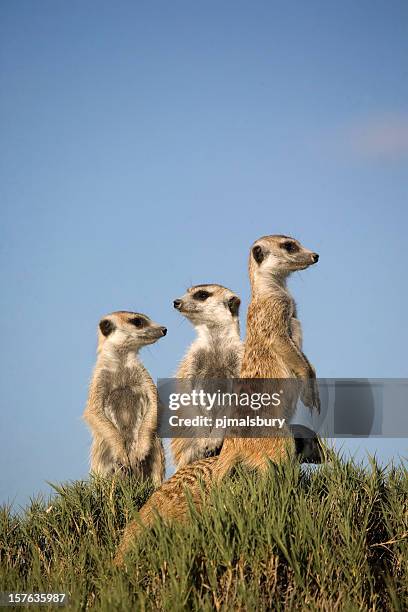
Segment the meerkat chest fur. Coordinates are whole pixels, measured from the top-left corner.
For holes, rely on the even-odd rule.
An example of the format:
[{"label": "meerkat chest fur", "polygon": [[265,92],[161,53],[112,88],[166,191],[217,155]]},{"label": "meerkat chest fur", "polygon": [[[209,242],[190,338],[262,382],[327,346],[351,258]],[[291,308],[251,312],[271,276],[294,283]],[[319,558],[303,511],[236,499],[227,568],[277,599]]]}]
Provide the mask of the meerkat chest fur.
[{"label": "meerkat chest fur", "polygon": [[113,361],[109,359],[102,359],[99,375],[101,384],[105,391],[103,401],[103,408],[106,415],[129,443],[139,429],[147,413],[151,410],[156,410],[156,397],[154,384],[149,374],[135,353],[129,353]]},{"label": "meerkat chest fur", "polygon": [[[289,378],[295,375],[275,347],[277,337],[288,333],[292,335],[292,325],[296,311],[295,303],[288,291],[281,291],[270,295],[253,297],[248,309],[247,320],[247,333],[241,376],[247,378]],[[295,322],[296,334],[301,333],[300,324],[297,329]]]},{"label": "meerkat chest fur", "polygon": [[201,333],[199,332],[197,338],[191,346],[184,360],[184,367],[187,367],[189,371],[189,378],[206,379],[220,379],[231,378],[239,376],[241,364],[243,347],[238,335],[234,334]]}]

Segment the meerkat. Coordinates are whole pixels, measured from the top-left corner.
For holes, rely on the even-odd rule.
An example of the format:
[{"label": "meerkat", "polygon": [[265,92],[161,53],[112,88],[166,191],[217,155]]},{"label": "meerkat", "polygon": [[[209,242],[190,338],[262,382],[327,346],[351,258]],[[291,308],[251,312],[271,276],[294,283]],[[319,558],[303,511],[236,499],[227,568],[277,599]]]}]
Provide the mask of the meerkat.
[{"label": "meerkat", "polygon": [[[296,239],[283,235],[272,235],[260,238],[252,245],[249,260],[249,275],[251,287],[251,299],[247,316],[247,335],[244,346],[244,353],[240,375],[243,379],[300,379],[302,384],[301,397],[303,404],[311,409],[321,410],[315,371],[300,348],[302,340],[301,326],[296,314],[296,305],[287,287],[287,278],[294,271],[303,270],[316,263],[319,258],[318,254],[304,247]],[[249,467],[263,471],[267,468],[269,461],[280,462],[295,452],[295,444],[288,427],[283,435],[269,438],[229,438],[225,441],[214,471],[215,480],[220,480],[238,462],[242,462]],[[287,421],[292,417],[296,407],[297,392],[284,403],[284,415]]]},{"label": "meerkat", "polygon": [[[294,271],[305,269],[318,262],[318,254],[305,248],[296,239],[281,235],[273,235],[258,239],[251,248],[249,262],[249,274],[252,294],[247,317],[247,335],[244,345],[244,354],[239,378],[260,379],[299,378],[303,384],[301,399],[309,409],[321,409],[314,369],[301,350],[302,338],[300,321],[296,318],[296,309],[294,301],[286,286],[287,277]],[[270,462],[280,462],[296,452],[302,453],[305,446],[296,444],[287,427],[284,436],[272,438],[226,438],[219,456],[192,463],[176,473],[145,505],[140,512],[140,521],[132,521],[126,529],[116,559],[116,564],[121,565],[128,550],[143,528],[151,524],[156,513],[166,520],[182,521],[186,518],[188,503],[184,494],[187,487],[194,503],[199,505],[199,493],[198,482],[201,478],[207,483],[219,482],[239,461],[251,469],[265,471]],[[286,417],[292,416],[297,396],[286,407]],[[313,454],[320,445],[317,439],[310,443],[309,454]],[[301,439],[304,430],[298,432]]]},{"label": "meerkat", "polygon": [[[239,316],[240,298],[229,289],[217,284],[201,284],[189,288],[185,294],[173,302],[174,307],[194,325],[198,336],[193,342],[180,364],[175,377],[187,382],[182,386],[189,384],[192,388],[202,381],[207,384],[209,379],[225,380],[238,377],[241,365],[243,350],[239,327]],[[177,469],[199,459],[219,454],[223,441],[223,437],[211,435],[210,430],[207,437],[203,438],[194,437],[172,438],[171,446],[174,462]]]},{"label": "meerkat", "polygon": [[87,404],[83,416],[90,428],[93,436],[91,451],[91,472],[105,476],[129,473],[143,480],[150,478],[156,487],[160,486],[164,477],[164,453],[161,441],[157,435],[157,390],[152,378],[138,357],[138,353],[141,348],[151,344],[166,335],[168,329],[153,322],[144,314],[126,311],[117,311],[107,315],[99,321],[97,359],[90,385]]}]

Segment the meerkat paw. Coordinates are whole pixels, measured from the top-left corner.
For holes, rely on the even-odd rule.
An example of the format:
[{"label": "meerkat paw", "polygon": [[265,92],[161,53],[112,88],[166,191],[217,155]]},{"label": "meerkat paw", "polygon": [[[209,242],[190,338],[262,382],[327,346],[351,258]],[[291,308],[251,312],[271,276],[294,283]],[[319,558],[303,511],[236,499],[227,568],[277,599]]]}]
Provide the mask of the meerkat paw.
[{"label": "meerkat paw", "polygon": [[314,377],[310,379],[305,379],[303,384],[303,388],[301,394],[301,401],[311,412],[315,410],[320,414],[320,399],[317,381]]},{"label": "meerkat paw", "polygon": [[129,465],[125,465],[120,461],[116,461],[114,467],[114,473],[119,476],[130,476],[131,474],[131,469]]},{"label": "meerkat paw", "polygon": [[321,407],[319,389],[317,379],[314,377],[315,378],[311,379],[313,395],[313,406],[315,410],[319,415],[320,413],[320,409]]},{"label": "meerkat paw", "polygon": [[131,469],[131,465],[128,454],[125,448],[123,448],[115,454],[115,458],[114,463],[115,463],[115,467],[118,471],[121,470],[129,470]]}]

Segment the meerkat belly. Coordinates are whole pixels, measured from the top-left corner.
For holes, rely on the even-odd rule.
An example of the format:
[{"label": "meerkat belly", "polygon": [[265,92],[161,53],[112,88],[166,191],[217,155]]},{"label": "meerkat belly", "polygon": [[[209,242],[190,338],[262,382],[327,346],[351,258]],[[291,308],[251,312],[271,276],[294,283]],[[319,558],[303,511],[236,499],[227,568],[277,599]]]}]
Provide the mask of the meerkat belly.
[{"label": "meerkat belly", "polygon": [[144,417],[144,409],[141,408],[142,402],[145,407],[146,403],[142,401],[146,396],[130,388],[119,388],[114,390],[110,393],[105,406],[105,411],[106,415],[120,432],[126,447],[129,451],[140,427]]},{"label": "meerkat belly", "polygon": [[[281,393],[281,402],[278,409],[276,411],[275,417],[284,417],[289,420],[293,415],[295,411],[298,397],[298,387],[294,380],[292,385],[292,379],[296,379],[296,375],[287,364],[283,358],[279,354],[273,353],[269,362],[270,366],[270,370],[266,378],[271,379],[284,379],[289,381],[287,382],[276,380],[276,390]],[[269,391],[273,391],[272,387]]]}]

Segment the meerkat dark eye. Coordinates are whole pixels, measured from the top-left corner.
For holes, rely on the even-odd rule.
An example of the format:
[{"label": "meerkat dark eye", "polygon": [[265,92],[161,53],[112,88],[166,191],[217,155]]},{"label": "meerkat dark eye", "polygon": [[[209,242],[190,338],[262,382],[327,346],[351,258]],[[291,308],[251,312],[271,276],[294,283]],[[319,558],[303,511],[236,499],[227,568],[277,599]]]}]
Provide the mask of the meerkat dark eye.
[{"label": "meerkat dark eye", "polygon": [[262,247],[259,245],[257,245],[253,247],[252,252],[254,259],[258,264],[261,264],[264,259],[265,256]]},{"label": "meerkat dark eye", "polygon": [[106,337],[111,334],[115,327],[113,323],[113,322],[108,319],[102,319],[104,320],[100,321],[99,326],[101,333]]},{"label": "meerkat dark eye", "polygon": [[282,243],[280,246],[289,253],[295,253],[299,251],[299,247],[296,244],[296,243],[289,241]]},{"label": "meerkat dark eye", "polygon": [[204,301],[208,299],[211,295],[211,293],[207,291],[203,290],[198,290],[200,291],[197,291],[193,294],[193,298],[198,301]]},{"label": "meerkat dark eye", "polygon": [[131,325],[132,323],[135,327],[140,328],[141,328],[145,326],[146,322],[145,320],[139,317],[137,317],[130,320]]}]

